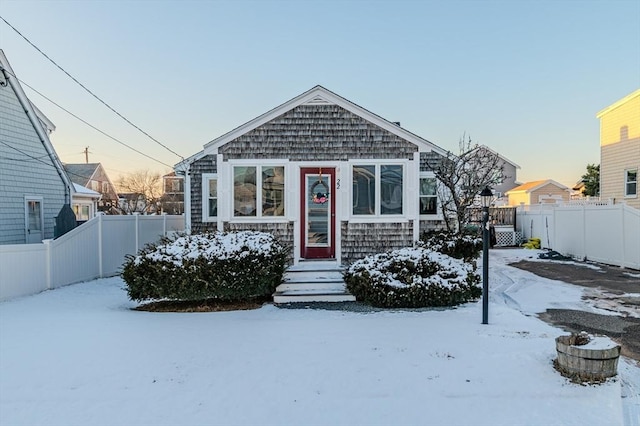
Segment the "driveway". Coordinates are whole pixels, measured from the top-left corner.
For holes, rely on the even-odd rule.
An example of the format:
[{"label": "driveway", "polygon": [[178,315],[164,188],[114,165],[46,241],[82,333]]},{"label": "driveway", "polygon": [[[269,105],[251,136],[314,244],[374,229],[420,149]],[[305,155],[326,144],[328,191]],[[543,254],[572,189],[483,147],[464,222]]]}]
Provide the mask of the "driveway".
[{"label": "driveway", "polygon": [[640,272],[633,270],[592,263],[562,262],[549,261],[545,262],[523,260],[510,265],[543,277],[577,285],[588,288],[584,297],[595,307],[611,311],[612,315],[606,315],[576,310],[560,309],[549,309],[538,316],[543,320],[571,332],[586,331],[590,333],[604,334],[617,341],[622,347],[622,354],[626,356],[640,361]]}]

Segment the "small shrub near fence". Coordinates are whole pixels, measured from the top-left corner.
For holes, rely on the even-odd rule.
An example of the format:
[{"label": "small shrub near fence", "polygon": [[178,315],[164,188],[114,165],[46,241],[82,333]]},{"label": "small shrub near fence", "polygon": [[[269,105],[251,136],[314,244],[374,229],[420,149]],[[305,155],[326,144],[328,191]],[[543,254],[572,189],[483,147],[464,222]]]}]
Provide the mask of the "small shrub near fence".
[{"label": "small shrub near fence", "polygon": [[173,240],[167,239],[156,245],[148,245],[135,256],[128,255],[121,275],[126,284],[129,297],[133,300],[139,301],[155,299],[176,300],[198,300],[215,299],[223,301],[246,300],[270,296],[278,285],[282,282],[289,250],[270,234],[248,231],[223,233],[210,233],[181,236]]}]

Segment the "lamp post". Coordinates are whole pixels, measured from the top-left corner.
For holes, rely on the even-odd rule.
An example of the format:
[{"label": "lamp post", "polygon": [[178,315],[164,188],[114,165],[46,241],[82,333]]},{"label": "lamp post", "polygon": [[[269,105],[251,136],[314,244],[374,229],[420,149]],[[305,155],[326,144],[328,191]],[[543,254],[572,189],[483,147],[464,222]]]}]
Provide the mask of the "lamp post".
[{"label": "lamp post", "polygon": [[482,295],[483,299],[482,304],[483,311],[482,312],[482,324],[488,324],[488,302],[489,296],[488,292],[489,288],[488,279],[488,259],[489,237],[490,239],[488,222],[489,216],[489,208],[493,195],[492,191],[489,187],[485,187],[481,192],[480,195],[482,207],[482,228],[483,250],[483,284]]}]

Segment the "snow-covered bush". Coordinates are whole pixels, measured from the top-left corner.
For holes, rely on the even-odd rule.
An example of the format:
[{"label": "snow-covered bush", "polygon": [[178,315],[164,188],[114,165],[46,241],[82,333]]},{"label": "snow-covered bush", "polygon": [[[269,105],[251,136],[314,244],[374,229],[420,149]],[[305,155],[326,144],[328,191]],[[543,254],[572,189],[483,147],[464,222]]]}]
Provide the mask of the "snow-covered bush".
[{"label": "snow-covered bush", "polygon": [[418,245],[450,256],[458,259],[462,259],[468,262],[478,258],[482,250],[482,239],[475,234],[469,232],[455,233],[444,231],[434,231],[423,233],[421,236]]},{"label": "snow-covered bush", "polygon": [[190,300],[216,299],[223,300],[241,300],[269,296],[274,292],[276,287],[282,282],[289,250],[270,234],[250,231],[223,233],[209,233],[180,236],[173,240],[163,240],[159,245],[148,245],[135,256],[127,256],[121,275],[126,284],[130,299],[139,301],[151,299]]},{"label": "snow-covered bush", "polygon": [[368,257],[352,264],[343,275],[347,288],[358,300],[378,307],[399,308],[410,308],[444,306],[453,306],[479,298],[481,294],[480,278],[475,272],[475,265],[423,247],[401,249]]}]

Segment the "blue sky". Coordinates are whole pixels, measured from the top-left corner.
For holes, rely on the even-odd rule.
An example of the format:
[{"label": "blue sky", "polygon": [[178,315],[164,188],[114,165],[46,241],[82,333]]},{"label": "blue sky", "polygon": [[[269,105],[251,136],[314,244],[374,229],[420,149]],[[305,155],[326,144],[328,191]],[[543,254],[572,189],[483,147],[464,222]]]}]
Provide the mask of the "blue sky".
[{"label": "blue sky", "polygon": [[[186,158],[202,149],[203,144],[319,84],[357,104],[455,153],[464,132],[479,144],[486,144],[522,167],[517,176],[521,182],[550,178],[571,186],[585,172],[587,163],[599,163],[599,124],[595,113],[640,87],[640,2],[621,0],[585,1],[233,1],[27,1],[1,0],[0,15],[93,92],[156,139]],[[0,20],[0,44],[18,76],[43,94],[107,133],[170,166],[180,159],[126,124],[68,78]],[[63,162],[84,162],[83,148],[89,146],[89,162],[102,162],[112,179],[134,170],[168,171],[168,167],[137,154],[91,129],[27,88],[28,97],[58,126],[52,140]]]}]

